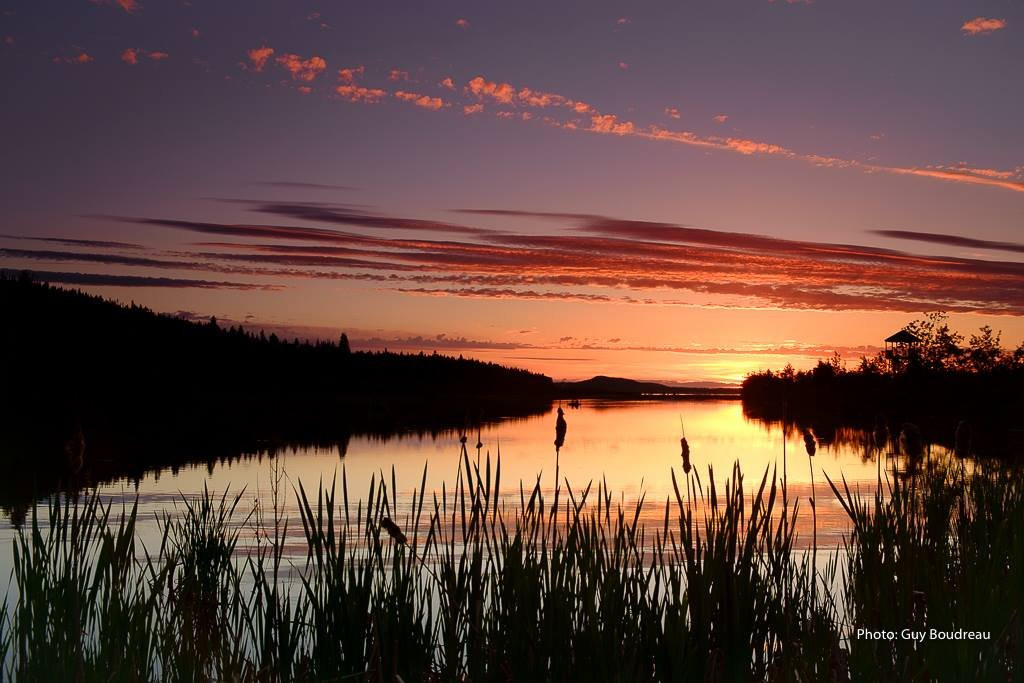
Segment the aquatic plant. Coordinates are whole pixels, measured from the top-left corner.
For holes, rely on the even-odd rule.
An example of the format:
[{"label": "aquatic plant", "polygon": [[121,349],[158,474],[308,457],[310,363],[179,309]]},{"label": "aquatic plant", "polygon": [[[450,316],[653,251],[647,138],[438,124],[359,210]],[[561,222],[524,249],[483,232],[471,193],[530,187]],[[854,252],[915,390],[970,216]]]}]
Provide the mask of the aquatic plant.
[{"label": "aquatic plant", "polygon": [[[0,628],[3,677],[18,680],[821,680],[930,678],[1007,680],[1021,677],[1024,545],[1018,532],[1024,523],[1024,493],[1018,471],[992,465],[950,466],[929,458],[912,474],[887,475],[874,499],[864,499],[840,482],[828,481],[853,525],[844,545],[820,568],[815,552],[796,549],[799,500],[789,494],[785,478],[768,469],[748,488],[738,463],[721,485],[713,470],[676,477],[659,524],[642,524],[643,498],[628,507],[618,503],[603,481],[574,489],[567,481],[503,491],[500,458],[472,460],[463,446],[454,485],[428,492],[426,471],[410,498],[400,501],[394,475],[373,477],[364,498],[350,499],[348,476],[309,491],[300,483],[294,488],[306,557],[286,554],[289,521],[281,516],[281,471],[274,476],[272,514],[258,505],[244,516],[239,509],[243,494],[203,492],[163,519],[159,545],[148,549],[136,539],[136,507],[116,513],[96,495],[51,500],[46,523],[36,517],[15,537],[13,582]],[[916,630],[988,630],[989,640],[956,642],[863,639],[855,634],[899,625]]]}]

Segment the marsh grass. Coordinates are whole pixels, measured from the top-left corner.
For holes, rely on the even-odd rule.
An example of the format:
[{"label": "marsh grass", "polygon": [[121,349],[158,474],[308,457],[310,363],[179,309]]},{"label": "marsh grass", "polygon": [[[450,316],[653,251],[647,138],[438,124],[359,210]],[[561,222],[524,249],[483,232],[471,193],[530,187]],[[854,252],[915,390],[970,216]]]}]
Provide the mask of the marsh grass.
[{"label": "marsh grass", "polygon": [[[575,490],[565,480],[546,493],[539,482],[503,493],[500,458],[471,460],[464,446],[454,487],[428,492],[426,472],[408,502],[399,503],[394,474],[372,478],[364,497],[352,500],[346,475],[309,492],[300,482],[294,490],[306,550],[305,559],[287,560],[288,520],[281,518],[283,473],[274,470],[272,510],[239,511],[242,492],[183,499],[180,516],[163,518],[159,545],[147,549],[136,540],[136,506],[116,514],[95,495],[51,501],[45,526],[35,516],[14,540],[13,584],[0,629],[4,678],[15,680],[352,680],[384,681],[445,680],[875,680],[920,678],[1010,680],[1021,678],[1024,495],[1016,473],[984,465],[971,470],[928,463],[912,477],[893,476],[873,499],[858,497],[842,483],[828,482],[852,521],[846,544],[823,564],[795,546],[799,505],[773,470],[746,486],[738,463],[720,487],[713,471],[676,478],[660,524],[641,524],[644,499],[629,507],[617,502],[603,481]],[[871,642],[852,637],[858,627],[989,630],[993,639],[983,642]],[[254,529],[255,544],[239,544],[240,533]]]}]

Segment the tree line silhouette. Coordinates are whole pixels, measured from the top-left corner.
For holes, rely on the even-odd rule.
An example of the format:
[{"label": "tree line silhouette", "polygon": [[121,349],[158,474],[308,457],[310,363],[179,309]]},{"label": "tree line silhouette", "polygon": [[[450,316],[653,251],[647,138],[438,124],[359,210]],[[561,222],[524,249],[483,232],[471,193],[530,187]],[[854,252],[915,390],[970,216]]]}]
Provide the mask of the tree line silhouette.
[{"label": "tree line silhouette", "polygon": [[534,414],[549,409],[554,385],[548,376],[490,363],[435,354],[353,351],[345,334],[337,342],[288,340],[237,326],[223,327],[214,319],[201,323],[156,313],[135,304],[125,305],[80,292],[41,284],[24,275],[0,278],[0,305],[4,321],[0,342],[2,356],[0,406],[3,440],[19,444],[6,452],[60,452],[69,436],[82,429],[93,453],[99,448],[110,458],[147,459],[157,452],[191,453],[198,460],[238,444],[296,441],[342,442],[353,434],[387,435],[409,430],[432,431],[468,427],[500,417]]},{"label": "tree line silhouette", "polygon": [[849,369],[837,353],[806,371],[797,371],[790,365],[779,371],[768,370],[747,375],[741,387],[745,415],[763,420],[824,425],[823,429],[834,429],[838,424],[871,429],[883,421],[896,425],[907,420],[921,425],[937,443],[952,442],[954,430],[962,420],[974,425],[982,447],[998,455],[1019,451],[1024,417],[1024,343],[1011,350],[1002,346],[1000,333],[985,325],[968,338],[950,328],[947,314],[935,311],[903,328],[920,341],[897,351],[881,351],[873,356],[862,356],[855,368]]}]

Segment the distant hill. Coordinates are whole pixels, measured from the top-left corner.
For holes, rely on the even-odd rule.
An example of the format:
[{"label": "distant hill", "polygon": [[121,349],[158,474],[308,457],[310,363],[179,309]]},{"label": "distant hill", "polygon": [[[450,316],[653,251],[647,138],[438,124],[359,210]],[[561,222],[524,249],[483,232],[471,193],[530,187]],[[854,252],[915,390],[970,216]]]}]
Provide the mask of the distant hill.
[{"label": "distant hill", "polygon": [[559,398],[661,397],[684,396],[691,397],[713,397],[734,398],[739,396],[739,388],[727,387],[708,387],[673,385],[620,378],[599,375],[587,380],[571,382],[554,382],[554,390]]}]

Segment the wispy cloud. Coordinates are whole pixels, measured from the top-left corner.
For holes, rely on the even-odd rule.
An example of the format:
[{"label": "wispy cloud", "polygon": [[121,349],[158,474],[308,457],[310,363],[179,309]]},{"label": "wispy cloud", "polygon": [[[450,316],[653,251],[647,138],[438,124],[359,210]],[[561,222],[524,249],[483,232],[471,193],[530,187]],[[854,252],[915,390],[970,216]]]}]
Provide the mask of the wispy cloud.
[{"label": "wispy cloud", "polygon": [[169,58],[169,53],[161,51],[147,51],[140,48],[127,48],[121,52],[120,57],[121,61],[133,66],[138,64],[141,56],[147,58],[153,61],[161,61]]},{"label": "wispy cloud", "polygon": [[346,101],[365,104],[373,104],[380,103],[388,94],[386,90],[375,88],[371,88],[355,85],[340,85],[335,88],[336,94]]},{"label": "wispy cloud", "polygon": [[468,92],[478,97],[488,97],[503,104],[512,104],[516,98],[516,92],[514,87],[507,83],[503,83],[488,81],[481,76],[477,76],[470,80],[466,87]]},{"label": "wispy cloud", "polygon": [[[437,110],[452,104],[454,110],[466,114],[481,114],[485,109],[476,105],[488,102],[496,104],[492,116],[503,119],[537,120],[546,125],[566,130],[626,136],[753,156],[771,155],[824,168],[856,169],[866,172],[934,179],[1024,192],[1024,168],[1009,170],[976,167],[965,164],[911,166],[891,165],[796,150],[767,140],[706,134],[633,121],[614,113],[602,112],[591,104],[557,93],[485,78],[479,75],[468,81],[462,92],[470,102],[446,101],[434,95],[400,90],[394,93],[396,98],[414,103],[423,108]],[[354,81],[366,71],[361,67],[338,70],[342,83],[333,90],[343,100],[366,104],[379,104],[390,94],[387,90],[358,85]],[[274,50],[265,47],[249,53],[254,70],[259,70]],[[724,113],[712,117],[717,124],[725,123],[729,117]],[[405,72],[392,70],[388,78],[402,80]],[[534,115],[528,109],[547,109],[550,113]],[[678,111],[669,107],[665,112],[671,119]],[[449,84],[446,78],[440,85],[447,89]]]},{"label": "wispy cloud", "polygon": [[465,298],[509,299],[532,300],[564,300],[594,302],[609,302],[615,300],[611,296],[596,294],[588,294],[577,292],[564,292],[540,291],[505,288],[404,288],[398,287],[395,291],[406,293],[430,296],[451,296]]},{"label": "wispy cloud", "polygon": [[[222,289],[256,291],[276,291],[282,289],[282,285],[273,285],[172,278],[103,274],[42,271],[27,271],[35,280],[59,284],[90,286],[173,288]],[[20,271],[1,271],[7,277],[16,276]]]},{"label": "wispy cloud", "polygon": [[[333,206],[305,205],[256,205],[255,210],[307,220],[326,220],[369,229],[412,230],[430,237],[397,238],[322,228],[274,225],[232,225],[161,219],[134,219],[141,223],[238,238],[270,240],[259,244],[233,243],[207,245],[218,250],[184,255],[195,260],[287,268],[329,268],[348,273],[326,276],[365,279],[416,295],[602,301],[636,304],[768,307],[823,310],[878,310],[915,312],[932,309],[995,314],[1024,315],[1024,264],[912,253],[863,245],[787,240],[749,233],[726,232],[690,226],[582,214],[501,209],[469,209],[461,213],[529,218],[560,223],[554,233],[507,233],[426,219],[377,215]],[[473,241],[438,239],[429,234],[454,231]],[[317,277],[311,271],[295,277]]]},{"label": "wispy cloud", "polygon": [[17,240],[36,241],[73,246],[114,249],[129,249],[136,250],[144,248],[141,245],[130,243],[112,241],[92,240],[70,238],[48,237],[23,236],[4,234],[0,238]]},{"label": "wispy cloud", "polygon": [[303,59],[298,55],[289,53],[278,56],[275,61],[291,74],[292,79],[307,82],[311,82],[321,73],[326,69],[327,65],[326,61],[321,57],[314,55],[307,59]]},{"label": "wispy cloud", "polygon": [[362,65],[355,67],[348,67],[339,69],[338,74],[338,79],[344,83],[354,83],[355,79],[364,75],[365,71],[365,67]]},{"label": "wispy cloud", "polygon": [[74,55],[62,57],[54,57],[52,60],[53,63],[62,63],[82,65],[87,64],[94,61],[94,57],[84,51],[74,54]]},{"label": "wispy cloud", "polygon": [[987,35],[1006,27],[1006,20],[979,16],[965,22],[961,27],[961,31],[966,35],[972,36],[983,35]]},{"label": "wispy cloud", "polygon": [[589,129],[596,132],[620,135],[624,135],[631,134],[636,132],[636,127],[632,122],[626,121],[620,121],[616,115],[609,114],[591,116],[591,125]]},{"label": "wispy cloud", "polygon": [[56,262],[97,263],[111,265],[168,269],[205,270],[205,265],[193,263],[163,260],[144,257],[113,254],[43,250],[31,250],[4,248],[0,248],[0,254],[9,258]]},{"label": "wispy cloud", "polygon": [[444,103],[442,99],[438,97],[433,97],[417,93],[402,91],[401,90],[394,93],[395,97],[404,101],[410,102],[419,107],[435,111],[443,107]]},{"label": "wispy cloud", "polygon": [[992,241],[956,235],[902,230],[872,230],[871,233],[892,238],[974,249],[1005,251],[1020,253],[1024,253],[1024,243],[1014,242]]},{"label": "wispy cloud", "polygon": [[471,27],[470,23],[467,19],[463,18],[459,18],[454,22],[456,26],[462,29],[467,29]]},{"label": "wispy cloud", "polygon": [[305,221],[359,226],[378,229],[440,232],[479,235],[494,232],[483,228],[450,223],[442,221],[393,217],[353,208],[317,203],[257,202],[250,205],[252,210],[261,213],[300,219]]}]

